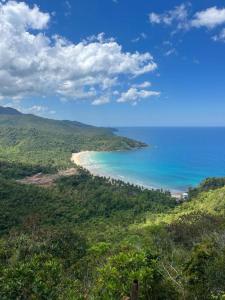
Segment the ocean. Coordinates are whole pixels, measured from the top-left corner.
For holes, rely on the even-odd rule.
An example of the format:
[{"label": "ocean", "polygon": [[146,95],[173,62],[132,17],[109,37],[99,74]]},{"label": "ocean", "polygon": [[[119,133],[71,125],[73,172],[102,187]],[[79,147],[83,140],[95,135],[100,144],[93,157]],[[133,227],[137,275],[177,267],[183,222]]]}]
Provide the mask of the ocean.
[{"label": "ocean", "polygon": [[101,152],[92,154],[91,159],[99,173],[137,184],[152,188],[159,188],[171,190],[173,192],[184,192],[190,187],[196,187],[205,177],[221,176],[225,176],[225,128],[176,128],[136,127],[130,128],[119,128],[116,134],[138,140],[147,143],[148,147],[141,149],[129,151],[111,152]]}]

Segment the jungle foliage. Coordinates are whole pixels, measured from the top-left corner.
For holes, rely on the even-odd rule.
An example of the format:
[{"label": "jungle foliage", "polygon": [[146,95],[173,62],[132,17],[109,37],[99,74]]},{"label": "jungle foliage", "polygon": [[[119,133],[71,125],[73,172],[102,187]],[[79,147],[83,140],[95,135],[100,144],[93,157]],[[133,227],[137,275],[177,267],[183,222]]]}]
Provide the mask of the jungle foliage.
[{"label": "jungle foliage", "polygon": [[112,181],[106,178],[94,177],[84,170],[80,170],[78,175],[60,178],[53,186],[46,188],[30,185],[19,184],[5,172],[6,166],[0,178],[0,299],[122,299],[130,293],[133,280],[139,280],[139,299],[223,299],[225,292],[224,286],[225,276],[225,242],[224,238],[225,226],[225,187],[201,193],[196,197],[178,206],[168,192],[146,190],[120,181]]}]

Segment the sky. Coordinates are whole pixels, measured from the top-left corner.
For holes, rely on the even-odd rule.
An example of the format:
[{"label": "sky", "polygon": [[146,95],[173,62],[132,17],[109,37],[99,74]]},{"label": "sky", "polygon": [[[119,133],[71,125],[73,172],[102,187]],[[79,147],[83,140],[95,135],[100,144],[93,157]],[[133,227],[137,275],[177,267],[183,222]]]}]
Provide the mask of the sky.
[{"label": "sky", "polygon": [[225,0],[171,1],[159,0],[155,1],[145,0],[66,0],[49,1],[39,0],[17,1],[0,1],[0,105],[15,107],[25,113],[31,113],[50,118],[75,120],[100,126],[225,126]]}]

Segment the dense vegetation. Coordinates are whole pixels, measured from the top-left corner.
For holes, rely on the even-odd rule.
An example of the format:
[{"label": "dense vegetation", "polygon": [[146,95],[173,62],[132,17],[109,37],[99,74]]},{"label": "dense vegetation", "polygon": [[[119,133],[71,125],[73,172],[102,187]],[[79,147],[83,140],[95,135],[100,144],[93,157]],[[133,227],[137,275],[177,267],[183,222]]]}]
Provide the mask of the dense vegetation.
[{"label": "dense vegetation", "polygon": [[225,177],[218,178],[214,177],[210,178],[207,178],[201,182],[199,186],[195,188],[190,188],[189,191],[189,195],[192,197],[196,196],[200,193],[206,191],[217,189],[225,186]]},{"label": "dense vegetation", "polygon": [[[0,300],[23,299],[77,300],[85,299],[110,300],[125,299],[130,293],[134,281],[139,284],[139,299],[225,299],[225,179],[206,179],[198,188],[190,191],[189,201],[178,205],[168,192],[152,191],[118,181],[95,177],[85,170],[79,169],[77,175],[58,178],[53,186],[45,187],[21,184],[15,180],[40,172],[49,173],[65,165],[66,154],[59,163],[51,164],[49,159],[41,156],[48,153],[47,147],[55,140],[48,137],[48,145],[41,150],[33,146],[34,139],[29,146],[26,138],[24,121],[23,129],[16,138],[17,142],[1,133],[4,149],[0,163]],[[28,146],[34,158],[31,164],[23,151]],[[62,139],[56,143],[57,147],[50,150],[56,155]],[[2,128],[7,131],[10,126],[15,129],[10,122]],[[93,134],[96,144],[100,142],[102,135],[99,136],[100,140]],[[85,134],[83,146],[90,142]],[[5,148],[8,140],[10,152]],[[107,133],[104,139],[109,136],[113,137],[112,133]],[[47,137],[48,127],[45,132]]]},{"label": "dense vegetation", "polygon": [[[25,115],[20,113],[15,110],[11,111],[4,108],[0,107],[0,160],[11,162],[19,162],[33,164],[47,165],[51,167],[64,168],[70,165],[71,152],[78,152],[82,150],[125,150],[145,146],[145,144],[125,138],[117,136],[113,134],[113,129],[101,128],[88,125],[73,121],[64,121],[52,120],[31,115]],[[3,114],[6,110],[7,114]]]}]

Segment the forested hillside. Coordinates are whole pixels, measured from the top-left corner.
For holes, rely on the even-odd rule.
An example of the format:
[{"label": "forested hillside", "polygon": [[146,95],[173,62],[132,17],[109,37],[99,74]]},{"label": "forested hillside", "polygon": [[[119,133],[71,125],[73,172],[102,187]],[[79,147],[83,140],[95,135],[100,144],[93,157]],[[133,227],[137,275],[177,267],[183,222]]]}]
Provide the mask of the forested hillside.
[{"label": "forested hillside", "polygon": [[[157,190],[149,190],[122,182],[93,176],[85,170],[78,168],[76,175],[57,178],[53,184],[47,187],[35,186],[31,184],[22,184],[16,180],[41,172],[51,173],[69,165],[70,154],[74,146],[78,150],[120,147],[125,148],[142,145],[136,142],[114,136],[110,130],[96,128],[73,122],[48,120],[29,115],[0,115],[1,138],[0,181],[0,299],[5,300],[25,299],[76,300],[115,300],[129,299],[133,283],[139,283],[139,300],[166,299],[225,299],[225,179],[207,179],[197,188],[190,191],[190,197],[187,202],[179,204],[169,193]],[[57,159],[49,160],[52,152]],[[74,141],[70,149],[66,147]]]},{"label": "forested hillside", "polygon": [[106,179],[91,176],[88,172],[79,169],[79,175],[61,178],[52,187],[46,188],[20,184],[5,176],[6,167],[0,178],[0,260],[1,264],[0,275],[0,299],[121,299],[129,295],[133,281],[137,279],[140,285],[139,299],[222,299],[225,292],[224,288],[225,244],[224,240],[225,220],[225,187],[218,189],[199,193],[197,197],[181,205],[177,205],[175,200],[167,193],[146,190],[118,181],[110,181]]},{"label": "forested hillside", "polygon": [[82,150],[126,150],[138,147],[142,147],[146,144],[114,135],[113,129],[96,127],[73,121],[62,121],[47,119],[32,115],[22,114],[13,109],[0,107],[0,160],[5,160],[15,162],[20,162],[34,164],[46,165],[57,168],[64,168],[70,165],[71,152],[78,152]]}]

